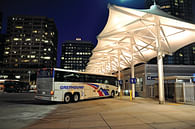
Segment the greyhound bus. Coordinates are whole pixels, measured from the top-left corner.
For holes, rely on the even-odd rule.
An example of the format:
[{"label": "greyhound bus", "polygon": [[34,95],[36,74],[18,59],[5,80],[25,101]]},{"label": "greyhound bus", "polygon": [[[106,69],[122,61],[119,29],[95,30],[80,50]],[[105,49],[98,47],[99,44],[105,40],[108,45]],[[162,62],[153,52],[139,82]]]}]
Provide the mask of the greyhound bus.
[{"label": "greyhound bus", "polygon": [[80,100],[92,98],[105,97],[113,97],[117,95],[117,91],[118,87],[117,88],[118,83],[117,79],[114,75],[94,74],[85,72],[81,72],[75,71],[56,68],[46,68],[44,69],[40,69],[37,74],[37,93],[35,97],[35,99],[51,101],[55,101],[67,103],[73,102],[77,102]]}]

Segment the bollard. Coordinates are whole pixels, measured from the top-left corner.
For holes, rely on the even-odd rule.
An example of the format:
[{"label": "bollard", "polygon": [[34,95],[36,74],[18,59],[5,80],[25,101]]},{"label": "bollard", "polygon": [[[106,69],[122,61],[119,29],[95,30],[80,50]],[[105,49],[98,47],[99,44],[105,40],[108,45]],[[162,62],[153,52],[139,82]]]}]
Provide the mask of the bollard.
[{"label": "bollard", "polygon": [[132,101],[132,90],[129,90],[130,96],[130,101]]},{"label": "bollard", "polygon": [[120,93],[120,99],[122,99],[122,95],[123,95],[121,91]]}]

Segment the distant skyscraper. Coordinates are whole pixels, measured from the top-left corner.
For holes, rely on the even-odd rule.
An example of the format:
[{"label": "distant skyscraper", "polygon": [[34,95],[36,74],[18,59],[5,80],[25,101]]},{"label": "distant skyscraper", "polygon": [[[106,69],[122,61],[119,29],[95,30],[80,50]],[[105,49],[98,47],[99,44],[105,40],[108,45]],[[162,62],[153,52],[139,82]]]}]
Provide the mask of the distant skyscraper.
[{"label": "distant skyscraper", "polygon": [[61,63],[61,68],[67,69],[71,70],[84,71],[88,62],[89,62],[89,58],[91,57],[94,46],[91,42],[87,41],[77,40],[73,40],[75,41],[67,41],[63,44],[62,45]]},{"label": "distant skyscraper", "polygon": [[16,71],[16,75],[19,74],[23,75],[23,74],[27,76],[30,72],[28,71],[35,72],[38,68],[49,67],[55,67],[56,65],[57,51],[57,30],[55,24],[53,20],[46,17],[38,16],[12,16],[8,18],[7,31],[7,35],[4,56],[4,63],[5,67],[10,69],[11,70]]},{"label": "distant skyscraper", "polygon": [[[184,20],[188,22],[193,22],[192,1],[193,0],[156,0],[156,2],[159,6],[160,4],[161,9],[169,14]],[[195,43],[193,43],[180,49],[174,53],[173,54],[172,56],[165,56],[164,60],[164,64],[178,64],[191,65],[195,65]],[[154,4],[153,0],[145,0],[146,6],[146,8],[150,8],[150,6]],[[151,63],[157,63],[155,58],[148,62]]]}]

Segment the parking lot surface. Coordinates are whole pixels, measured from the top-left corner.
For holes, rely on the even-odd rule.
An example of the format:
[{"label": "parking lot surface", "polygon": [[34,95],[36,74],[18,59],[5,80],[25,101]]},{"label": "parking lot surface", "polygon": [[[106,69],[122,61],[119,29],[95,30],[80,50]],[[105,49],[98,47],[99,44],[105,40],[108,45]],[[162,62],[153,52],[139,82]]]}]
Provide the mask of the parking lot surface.
[{"label": "parking lot surface", "polygon": [[0,129],[20,129],[27,126],[28,125],[33,123],[37,120],[42,119],[42,118],[53,110],[56,109],[57,105],[52,103],[45,102],[39,101],[34,100],[34,93],[0,93]]}]

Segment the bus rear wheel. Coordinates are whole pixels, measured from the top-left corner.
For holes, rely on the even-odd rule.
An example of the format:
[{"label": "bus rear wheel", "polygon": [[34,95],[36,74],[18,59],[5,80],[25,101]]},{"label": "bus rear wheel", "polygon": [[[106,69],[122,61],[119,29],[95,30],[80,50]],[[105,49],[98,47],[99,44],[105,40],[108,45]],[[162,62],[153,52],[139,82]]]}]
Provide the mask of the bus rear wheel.
[{"label": "bus rear wheel", "polygon": [[80,97],[78,93],[75,93],[73,96],[73,102],[78,102],[80,99]]},{"label": "bus rear wheel", "polygon": [[64,103],[70,103],[71,101],[71,96],[72,98],[71,94],[65,94],[64,99]]}]

